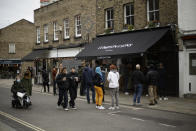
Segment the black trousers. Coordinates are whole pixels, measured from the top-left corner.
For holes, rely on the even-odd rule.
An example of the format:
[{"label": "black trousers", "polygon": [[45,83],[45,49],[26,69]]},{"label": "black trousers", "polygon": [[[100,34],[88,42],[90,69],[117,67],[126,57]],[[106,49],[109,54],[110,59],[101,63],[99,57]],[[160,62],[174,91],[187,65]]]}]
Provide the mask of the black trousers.
[{"label": "black trousers", "polygon": [[63,100],[64,100],[63,104],[63,108],[67,108],[68,102],[68,89],[60,89],[59,87],[59,96],[58,103],[57,103],[59,107],[61,105]]},{"label": "black trousers", "polygon": [[70,107],[74,107],[75,105],[75,100],[77,97],[77,87],[70,87],[69,89],[70,99],[69,103]]},{"label": "black trousers", "polygon": [[46,85],[48,89],[48,93],[49,91],[50,93],[49,84],[48,82],[43,82],[44,90],[45,93],[46,91]]},{"label": "black trousers", "polygon": [[56,80],[53,80],[53,94],[56,95]]}]

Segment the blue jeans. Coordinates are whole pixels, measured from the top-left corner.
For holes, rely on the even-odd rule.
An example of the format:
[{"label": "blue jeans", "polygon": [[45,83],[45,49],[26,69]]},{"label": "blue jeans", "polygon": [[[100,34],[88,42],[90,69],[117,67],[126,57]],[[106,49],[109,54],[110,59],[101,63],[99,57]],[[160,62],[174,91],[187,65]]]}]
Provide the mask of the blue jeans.
[{"label": "blue jeans", "polygon": [[134,90],[133,101],[135,104],[137,99],[137,103],[140,103],[140,98],[142,94],[142,87],[143,89],[142,84],[135,84],[134,86],[135,92]]},{"label": "blue jeans", "polygon": [[92,92],[92,100],[94,104],[95,102],[95,90],[93,84],[92,86],[86,85],[86,90],[87,90],[86,94],[87,98],[87,102],[90,103],[90,101],[89,90],[93,91]]}]

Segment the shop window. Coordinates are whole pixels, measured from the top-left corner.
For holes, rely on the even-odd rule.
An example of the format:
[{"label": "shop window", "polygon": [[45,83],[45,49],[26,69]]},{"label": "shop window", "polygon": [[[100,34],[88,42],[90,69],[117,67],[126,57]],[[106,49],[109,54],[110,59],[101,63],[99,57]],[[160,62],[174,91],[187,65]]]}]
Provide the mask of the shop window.
[{"label": "shop window", "polygon": [[65,19],[64,22],[64,39],[69,39],[69,19]]},{"label": "shop window", "polygon": [[39,44],[40,44],[40,27],[38,27],[37,26],[36,31],[37,37],[36,35],[37,40],[36,43]]},{"label": "shop window", "polygon": [[48,42],[48,25],[44,25],[44,42]]},{"label": "shop window", "polygon": [[157,21],[158,23],[159,19],[159,0],[147,0],[147,17],[148,21]]},{"label": "shop window", "polygon": [[75,18],[75,36],[77,37],[81,37],[81,16],[79,15],[78,14]]},{"label": "shop window", "polygon": [[133,3],[129,3],[129,4],[124,5],[124,24],[127,25],[134,25],[134,7]]},{"label": "shop window", "polygon": [[114,27],[114,12],[113,8],[108,8],[110,9],[106,9],[105,12],[105,28],[108,29],[113,29]]},{"label": "shop window", "polygon": [[190,53],[189,56],[189,71],[190,75],[196,75],[196,53]]},{"label": "shop window", "polygon": [[9,52],[10,54],[14,54],[15,52],[15,44],[9,44]]}]

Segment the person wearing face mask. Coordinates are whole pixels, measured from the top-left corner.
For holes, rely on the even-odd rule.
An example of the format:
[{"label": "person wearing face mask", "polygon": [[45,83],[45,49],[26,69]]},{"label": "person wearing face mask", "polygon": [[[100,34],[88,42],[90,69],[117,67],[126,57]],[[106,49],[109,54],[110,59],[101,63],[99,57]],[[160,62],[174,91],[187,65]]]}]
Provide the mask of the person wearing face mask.
[{"label": "person wearing face mask", "polygon": [[26,89],[25,89],[23,84],[22,83],[20,79],[20,77],[18,74],[16,77],[16,81],[15,79],[14,83],[11,88],[11,92],[13,93],[13,97],[16,98],[17,98],[17,92],[26,92]]}]

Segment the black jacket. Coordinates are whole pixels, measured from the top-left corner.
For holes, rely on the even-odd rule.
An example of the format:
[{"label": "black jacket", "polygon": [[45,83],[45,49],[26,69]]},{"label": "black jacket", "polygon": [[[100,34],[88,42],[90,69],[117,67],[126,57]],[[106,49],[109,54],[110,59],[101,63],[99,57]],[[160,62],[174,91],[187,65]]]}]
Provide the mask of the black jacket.
[{"label": "black jacket", "polygon": [[[68,75],[70,79],[70,87],[73,88],[77,88],[78,86],[79,78],[78,77],[78,73],[76,72],[70,72]],[[75,78],[76,78],[77,76],[78,80],[77,82]]]},{"label": "black jacket", "polygon": [[154,70],[150,70],[149,72],[148,70],[147,77],[146,75],[147,79],[148,85],[156,85],[157,87],[159,80],[159,73],[158,72]]},{"label": "black jacket", "polygon": [[[56,79],[57,84],[59,89],[68,89],[70,85],[70,78],[67,74],[61,73],[59,74],[58,75]],[[66,80],[64,82],[63,79],[65,76]]]},{"label": "black jacket", "polygon": [[101,74],[96,73],[93,79],[93,84],[99,87],[103,87],[103,80],[100,75]]},{"label": "black jacket", "polygon": [[143,84],[145,80],[145,78],[143,72],[142,72],[139,70],[135,70],[132,75],[132,81],[134,85],[137,84]]}]

